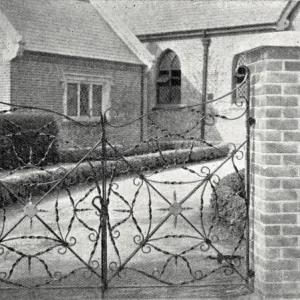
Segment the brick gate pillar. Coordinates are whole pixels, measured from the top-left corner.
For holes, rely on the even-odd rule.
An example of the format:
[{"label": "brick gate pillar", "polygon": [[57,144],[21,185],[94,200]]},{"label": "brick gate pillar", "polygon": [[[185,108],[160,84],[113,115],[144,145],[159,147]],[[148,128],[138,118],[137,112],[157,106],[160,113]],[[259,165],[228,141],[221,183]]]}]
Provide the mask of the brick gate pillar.
[{"label": "brick gate pillar", "polygon": [[260,299],[300,299],[300,130],[299,108],[300,102],[300,48],[290,47],[262,47],[247,52],[247,59],[251,73],[251,113],[256,122],[251,131],[251,199],[252,205],[250,213],[252,223],[254,246],[253,258],[255,275],[255,290]]}]

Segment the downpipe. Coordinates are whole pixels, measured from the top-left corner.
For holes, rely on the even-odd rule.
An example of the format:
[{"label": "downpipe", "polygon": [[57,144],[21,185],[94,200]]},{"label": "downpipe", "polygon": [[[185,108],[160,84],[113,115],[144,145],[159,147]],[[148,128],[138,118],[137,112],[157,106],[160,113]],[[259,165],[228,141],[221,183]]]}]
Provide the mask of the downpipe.
[{"label": "downpipe", "polygon": [[203,61],[202,82],[202,92],[201,113],[201,129],[200,136],[203,141],[205,138],[205,127],[206,123],[205,122],[206,110],[207,90],[208,69],[208,63],[209,49],[211,42],[211,38],[207,37],[205,31],[204,33],[204,37],[202,38],[203,50]]}]

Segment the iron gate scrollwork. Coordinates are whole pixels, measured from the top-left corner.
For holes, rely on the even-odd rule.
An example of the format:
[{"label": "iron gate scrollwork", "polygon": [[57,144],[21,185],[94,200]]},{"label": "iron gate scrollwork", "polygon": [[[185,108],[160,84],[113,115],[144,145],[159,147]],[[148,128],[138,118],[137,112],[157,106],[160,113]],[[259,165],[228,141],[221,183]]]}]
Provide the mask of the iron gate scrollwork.
[{"label": "iron gate scrollwork", "polygon": [[[102,114],[101,121],[93,125],[86,125],[70,119],[80,126],[100,126],[101,135],[93,147],[70,169],[55,169],[44,168],[38,163],[33,166],[31,161],[25,162],[21,168],[29,166],[47,173],[55,173],[56,177],[42,196],[34,197],[29,193],[27,198],[19,197],[10,185],[1,177],[1,188],[18,199],[18,203],[1,208],[0,247],[0,280],[2,289],[23,288],[90,286],[102,288],[103,292],[122,287],[150,287],[207,286],[221,284],[249,284],[251,273],[249,266],[249,138],[250,132],[249,97],[248,93],[234,103],[242,108],[242,113],[234,118],[208,111],[204,117],[207,126],[213,126],[218,118],[229,122],[246,117],[246,140],[239,145],[231,145],[231,152],[200,137],[199,125],[204,121],[196,118],[183,132],[173,132],[160,126],[153,117],[160,112],[152,112],[126,124],[116,125],[113,116],[115,112],[111,109]],[[229,166],[245,188],[241,192],[246,213],[242,222],[243,232],[238,235],[231,234],[220,225],[218,209],[212,210],[209,205],[210,194],[215,194],[223,169],[228,170]],[[133,148],[118,147],[111,142],[108,130],[124,128],[146,117],[155,130],[148,138]],[[224,152],[225,159],[193,165],[200,143],[202,148]],[[167,139],[184,141],[188,148],[164,152],[160,142]],[[73,186],[74,174],[81,168],[91,174],[85,184],[79,188]],[[222,100],[243,86],[249,86],[249,71],[245,68],[244,78],[235,90],[217,99],[207,101],[206,105]],[[141,152],[149,145],[155,149],[153,154],[135,157],[129,154]],[[201,104],[184,108],[192,114],[201,116]],[[89,155],[101,147],[97,160],[88,160]],[[241,176],[240,165],[245,158],[245,177]],[[46,183],[31,183],[26,188],[41,187]],[[36,108],[13,105],[14,110]],[[151,161],[155,161],[156,169],[151,166]],[[143,163],[137,164],[135,158]],[[132,174],[125,177],[121,174]],[[37,135],[43,132],[39,129]]]}]

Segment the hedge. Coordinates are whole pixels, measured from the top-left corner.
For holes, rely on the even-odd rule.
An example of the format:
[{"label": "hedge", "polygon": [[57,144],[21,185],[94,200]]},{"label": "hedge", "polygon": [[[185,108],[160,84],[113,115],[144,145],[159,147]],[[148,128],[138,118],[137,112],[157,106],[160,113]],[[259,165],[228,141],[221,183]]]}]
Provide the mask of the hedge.
[{"label": "hedge", "polygon": [[14,169],[21,166],[25,166],[29,164],[44,166],[50,163],[58,163],[58,148],[56,140],[58,133],[58,128],[53,116],[44,114],[40,115],[31,113],[12,113],[10,114],[4,114],[0,115],[0,169]]},{"label": "hedge", "polygon": [[[199,147],[204,145],[203,143],[196,141],[190,141],[181,140],[177,141],[159,141],[158,143],[151,141],[133,146],[124,147],[124,146],[118,144],[113,146],[117,151],[126,157],[130,156],[146,154],[155,153],[159,151],[174,150],[178,150],[184,148],[190,148],[192,142],[195,147]],[[60,163],[75,163],[82,159],[89,151],[92,148],[79,149],[81,148],[60,148],[59,151]],[[99,160],[102,155],[102,148],[98,147],[90,154],[85,158],[88,160]],[[109,147],[106,147],[106,155],[112,157],[115,155],[115,151]]]},{"label": "hedge", "polygon": [[217,217],[220,223],[231,232],[236,235],[241,237],[244,232],[246,216],[245,191],[245,185],[244,181],[245,175],[245,170],[243,169],[237,173],[235,172],[228,175],[222,178],[212,193],[211,200],[211,205],[214,210]]},{"label": "hedge", "polygon": [[[222,157],[227,155],[229,151],[228,144],[218,145],[218,149],[207,147],[195,147],[191,154],[189,149],[173,150],[163,151],[163,159],[159,153],[130,156],[125,159],[132,166],[130,167],[122,159],[118,161],[107,161],[107,173],[110,177],[113,168],[116,176],[134,174],[163,167],[164,166],[174,166],[181,164],[205,161]],[[55,180],[59,180],[75,167],[75,164],[65,164],[58,167],[49,167],[44,170],[30,170],[20,175],[20,172],[15,173],[0,180],[0,194],[2,203],[10,202],[14,202],[18,199],[12,195],[5,187],[6,185],[17,196],[23,198],[29,197],[29,189],[32,195],[40,195],[49,190],[53,185]],[[89,162],[83,162],[67,176],[63,183],[69,186],[85,183],[94,175]],[[101,180],[102,176],[102,166],[101,161],[91,161],[97,176],[97,180]],[[64,184],[60,184],[57,188],[62,188]]]}]

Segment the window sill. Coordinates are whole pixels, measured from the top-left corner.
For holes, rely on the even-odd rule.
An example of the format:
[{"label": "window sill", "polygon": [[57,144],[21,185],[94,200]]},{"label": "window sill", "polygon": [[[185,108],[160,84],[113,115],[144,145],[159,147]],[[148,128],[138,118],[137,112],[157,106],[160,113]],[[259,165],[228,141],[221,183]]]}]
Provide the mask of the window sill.
[{"label": "window sill", "polygon": [[157,110],[166,110],[179,109],[187,107],[187,105],[185,104],[159,104],[161,105],[157,105],[151,109],[154,111]]}]

